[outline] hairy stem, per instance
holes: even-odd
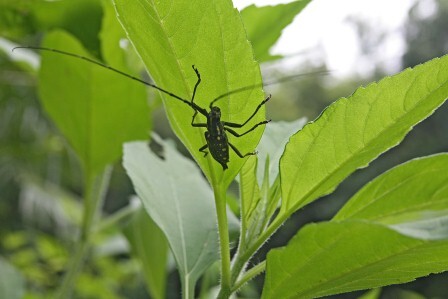
[[[234,284],[231,291],[234,292],[236,291],[246,283],[250,280],[254,278],[256,276],[265,271],[266,265],[266,261],[264,261],[260,263],[253,267],[244,274],[241,279]]]
[[[238,280],[245,266],[250,259],[261,247],[265,243],[269,237],[273,235],[286,219],[286,215],[279,215],[258,238],[247,250],[241,251],[242,248],[240,246],[234,258],[232,267],[231,272],[231,276],[232,292],[238,289],[244,283],[260,273],[265,270],[265,261],[262,262],[255,267],[246,272],[240,280]]]
[[[241,255],[241,260],[245,262],[249,261],[249,260],[261,247],[276,231],[284,222],[287,218],[287,214],[281,214],[283,215],[278,215],[274,220],[268,227],[267,229],[263,231],[261,235],[258,238],[256,242],[254,242],[252,246]],[[233,270],[237,271],[237,268]]]

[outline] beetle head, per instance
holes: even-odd
[[[214,106],[212,107],[211,108],[211,113],[210,113],[212,117],[220,118],[221,116],[221,112],[219,107]]]

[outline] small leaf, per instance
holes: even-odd
[[[210,1],[206,0],[177,2],[138,0],[115,0],[116,9],[120,20],[129,38],[144,62],[156,84],[190,102],[197,78],[192,68],[194,64],[201,74],[202,81],[198,88],[194,103],[208,110],[209,105],[213,99],[235,89],[261,83],[261,76],[258,64],[254,60],[251,46],[247,40],[244,28],[238,12],[232,5],[231,1],[223,0]],[[212,185],[221,184],[226,188],[239,171],[246,159],[241,159],[231,149],[229,168],[225,171],[209,154],[206,158],[198,149],[205,144],[204,129],[191,127],[192,117],[194,112],[192,108],[178,100],[163,94],[165,108],[173,130],[188,149],[201,168]],[[253,112],[257,106],[265,98],[260,87],[242,92],[235,93],[220,100],[215,104],[221,108],[222,120],[242,124]],[[239,139],[229,134],[229,140],[244,154],[254,151],[261,137],[264,125]],[[258,122],[265,120],[264,107],[255,116],[244,128],[236,130],[242,133]],[[199,115],[195,122],[206,123],[205,116]]]
[[[102,5],[104,13],[102,20],[100,35],[101,43],[101,52],[104,60],[110,65],[120,70],[128,70],[125,53],[121,47],[120,42],[127,36],[120,24],[117,18],[112,2],[109,0],[102,0]],[[123,78],[124,81],[129,79]]]
[[[146,90],[142,85],[93,64],[68,57],[47,52],[42,52],[42,65],[39,75],[39,95],[45,109],[60,130],[70,143],[80,158],[85,169],[90,172],[98,173],[108,164],[113,162],[121,156],[123,142],[131,140],[147,138],[149,125],[149,111],[146,101]],[[48,34],[44,42],[44,46],[63,50],[86,56],[90,56],[75,39],[67,34],[60,31]]]
[[[258,225],[257,220],[259,220],[259,211],[258,207],[262,198],[256,176],[257,162],[258,160],[256,156],[251,156],[243,166],[239,177],[241,198],[242,232],[243,235],[242,242],[246,246],[250,246],[252,238],[258,236]]]
[[[25,282],[22,276],[11,264],[1,257],[0,258],[0,298],[17,299],[22,299],[25,289]]]
[[[263,178],[265,171],[265,167],[264,163],[269,155],[269,185],[271,186],[277,178],[279,171],[279,161],[291,136],[302,128],[306,123],[306,118],[301,118],[290,122],[283,121],[275,122],[271,122],[266,126],[265,131],[260,141],[260,143],[257,149],[258,154],[257,155],[259,161],[261,161],[257,168],[257,176],[259,185],[262,185]]]
[[[130,243],[133,253],[139,260],[143,270],[148,290],[151,295],[151,298],[158,299],[165,299],[167,272],[168,244],[163,233],[152,220],[142,207],[134,216],[131,221],[124,231],[125,235]]]
[[[256,156],[251,156],[246,162],[241,170],[240,175],[241,204],[241,212],[243,221],[248,224],[248,222],[251,217],[251,215],[258,203],[261,198],[260,189],[258,184],[256,174],[257,164],[258,160]]]
[[[331,222],[307,225],[292,239],[286,247],[273,250],[268,254],[266,278],[262,298],[315,298],[358,290],[368,289],[411,281],[419,277],[448,270],[448,240],[438,241],[431,241],[412,238],[403,235],[383,225],[357,220],[348,220],[341,222]]]
[[[387,292],[387,296],[388,298],[401,299],[426,299],[427,297],[421,295],[415,292],[408,290],[396,289],[394,289]]]
[[[252,246],[257,237],[265,230],[267,226],[272,215],[269,213],[270,211],[268,207],[272,206],[272,201],[278,200],[280,198],[271,197],[269,182],[269,155],[265,162],[265,170],[262,187],[261,185],[258,199],[253,201],[248,213],[247,218],[248,228],[246,242],[248,247]],[[277,205],[278,201],[274,204]]]
[[[357,169],[366,166],[380,154],[399,143],[412,127],[427,117],[447,99],[448,93],[448,56],[432,60],[413,69],[408,69],[397,75],[383,79],[378,83],[371,84],[365,88],[359,88],[350,98],[343,98],[328,107],[316,121],[307,125],[290,139],[280,162],[282,197],[281,217],[285,218],[301,207],[324,195],[333,191],[340,182]]]
[[[281,35],[282,30],[292,22],[294,18],[311,0],[300,0],[285,4],[281,4],[274,6],[270,6],[258,7],[254,5],[249,6],[242,10],[241,13],[248,37],[253,46],[256,59],[260,62],[268,61],[280,58],[282,56],[271,56],[269,50],[275,43]]]
[[[381,289],[379,288],[368,291],[361,296],[357,298],[359,299],[379,299],[381,294]]]
[[[153,153],[145,142],[126,143],[124,150],[124,165],[138,195],[142,201],[147,212],[164,233],[169,243],[179,270],[184,291],[192,290],[197,279],[209,266],[219,258],[218,235],[216,224],[216,215],[212,191],[195,164],[178,153],[172,146],[160,141],[164,147],[164,161]],[[228,220],[233,227],[236,221],[234,217]]]
[[[257,157],[250,157],[244,165],[240,173],[241,203],[243,229],[246,238],[243,243],[247,246],[250,246],[252,241],[258,236],[261,231],[265,229],[268,222],[278,207],[280,197],[278,173],[279,173],[279,160],[286,144],[291,134],[302,128],[306,120],[304,118],[291,122],[271,122],[266,128],[259,145]],[[263,161],[263,165],[257,165],[259,161]]]

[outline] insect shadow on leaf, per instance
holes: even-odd
[[[150,87],[156,89],[165,94],[190,106],[194,111],[191,123],[192,127],[206,128],[205,134],[206,144],[199,149],[200,152],[204,153],[204,157],[210,153],[214,160],[221,164],[224,171],[228,168],[227,164],[229,161],[229,147],[241,158],[251,155],[256,155],[256,152],[250,152],[243,154],[239,151],[237,147],[228,140],[226,132],[238,138],[243,136],[251,132],[261,125],[266,124],[272,120],[266,120],[259,122],[243,133],[238,133],[232,128],[242,128],[256,115],[259,110],[271,97],[270,95],[258,105],[250,117],[241,124],[221,120],[221,113],[220,108],[214,105],[217,101],[230,95],[239,92],[264,85],[261,84],[239,88],[221,95],[212,100],[209,106],[210,111],[197,105],[194,100],[198,87],[201,82],[201,77],[197,68],[193,65],[192,67],[197,77],[192,96],[190,100],[185,99],[160,87],[131,75],[90,58],[61,50],[43,47],[23,46],[12,48],[12,51],[19,49],[32,49],[42,51],[48,51],[84,60],[110,70],[124,76]],[[207,123],[195,123],[195,119],[198,113],[206,117]]]

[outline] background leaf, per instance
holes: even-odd
[[[312,0],[300,0],[285,4],[281,4],[274,6],[270,6],[258,7],[254,5],[251,5],[242,10],[241,13],[248,37],[252,44],[256,58],[259,62],[263,62],[281,58],[283,56],[276,55],[274,56],[270,55],[269,50],[275,43],[281,35],[283,29],[289,25],[297,14]]]
[[[108,164],[113,162],[121,156],[123,142],[131,140],[147,138],[149,125],[149,111],[146,101],[146,92],[144,86],[87,62],[47,52],[42,52],[42,64],[39,76],[39,95],[45,109],[63,134],[68,140],[80,158],[85,169],[94,172],[99,172]],[[68,51],[85,56],[90,56],[74,38],[58,30],[45,37],[44,46]]]
[[[262,298],[315,298],[352,291],[366,289],[407,282],[432,273],[439,273],[448,270],[448,241],[429,241],[407,237],[383,225],[361,221],[348,220],[341,222],[331,222],[309,225],[304,228],[283,248],[274,250],[268,253],[266,278]]]
[[[7,261],[0,257],[0,298],[17,299],[22,299],[25,289],[24,280],[21,274],[11,265]]]
[[[30,41],[31,37],[41,36],[43,32],[57,29],[61,29],[76,37],[89,51],[99,55],[99,43],[98,34],[100,30],[102,14],[101,4],[99,0],[78,0],[76,1],[0,1],[0,36],[6,37],[12,40],[20,39]]]
[[[126,56],[124,51],[121,47],[120,42],[126,38],[126,34],[123,29],[118,20],[116,14],[113,4],[110,0],[102,0],[102,5],[104,13],[102,20],[101,30],[99,35],[101,42],[101,52],[104,60],[110,65],[118,69],[123,70],[128,69],[126,61]],[[128,80],[130,79],[124,78],[122,80]]]
[[[290,139],[280,162],[282,197],[282,204],[281,211],[282,217],[286,217],[301,207],[318,198],[333,191],[339,183],[358,168],[364,167],[383,152],[399,143],[414,125],[424,119],[446,100],[448,96],[448,56],[432,60],[413,69],[408,69],[397,75],[383,79],[378,83],[371,84],[365,88],[359,88],[350,98],[343,98],[328,107],[316,121],[307,125]]]
[[[137,211],[128,225],[125,229],[124,232],[131,246],[133,253],[140,262],[144,275],[149,294],[151,294],[151,298],[157,299],[161,299],[165,298],[167,273],[168,245],[167,241],[163,233],[155,223],[151,219],[142,207],[139,211]]]
[[[149,149],[147,144],[143,142],[134,142],[125,145],[124,154],[124,165],[138,195],[141,199],[147,212],[164,233],[169,243],[178,267],[185,292],[191,291],[196,281],[209,266],[219,258],[218,235],[216,224],[216,215],[213,198],[213,193],[206,181],[202,176],[198,168],[188,159],[179,154],[172,146],[164,142],[164,161]],[[231,222],[236,223],[235,218],[231,218]]]
[[[157,2],[145,0],[114,0],[119,18],[129,37],[157,85],[189,100],[196,82],[196,77],[191,65],[196,65],[201,74],[202,82],[198,89],[195,100],[198,105],[207,109],[210,102],[216,97],[234,89],[261,83],[261,77],[258,64],[254,61],[253,54],[238,12],[232,5],[231,1],[225,0],[210,1],[206,0],[181,2],[174,4],[164,1]],[[241,159],[231,150],[229,169],[223,172],[221,166],[209,155],[205,159],[198,149],[205,144],[204,130],[190,126],[193,113],[192,109],[184,103],[164,95],[164,105],[173,130],[185,145],[203,170],[209,181],[213,184],[220,182],[227,187],[240,169],[245,159]],[[232,95],[222,99],[216,104],[221,108],[223,120],[242,124],[251,114],[264,97],[261,88],[254,89]],[[229,137],[230,141],[244,154],[254,150],[263,132],[263,126],[242,138]],[[254,119],[245,128],[265,119],[264,106]],[[199,116],[196,121],[205,122],[205,117]],[[140,34],[143,27],[146,34]]]

